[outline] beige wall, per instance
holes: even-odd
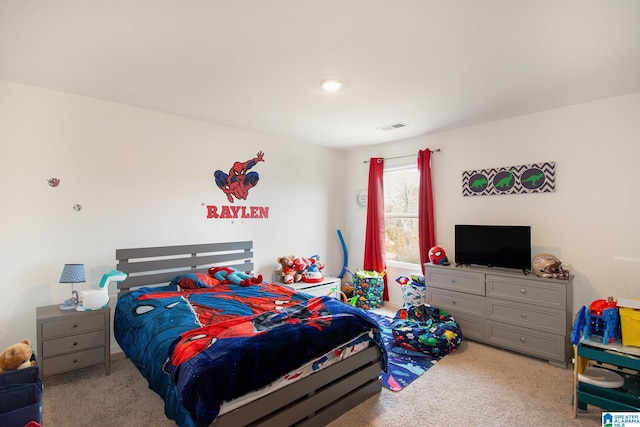
[[[85,263],[88,282],[75,288],[97,287],[102,275],[115,267],[115,249],[119,248],[253,239],[257,271],[270,278],[278,257],[287,254],[302,256],[321,255],[328,273],[338,274],[342,268],[342,254],[336,232],[344,215],[338,202],[343,178],[343,153],[315,146],[308,146],[264,135],[78,96],[0,81],[1,201],[0,223],[2,272],[0,307],[0,344],[2,348],[23,338],[35,339],[35,307],[60,303],[70,295],[70,286],[58,283],[64,263]],[[262,150],[266,161],[253,169],[260,174],[260,182],[249,194],[248,201],[234,205],[269,206],[269,219],[215,220],[206,218],[206,204],[230,205],[225,196],[215,185],[213,174],[217,168],[227,172],[234,161],[247,161]],[[46,180],[52,176],[62,180],[58,188],[50,188]],[[79,213],[72,209],[74,204],[83,205]]]
[[[349,252],[349,268],[362,267],[365,211],[356,207],[356,191],[366,189],[368,157],[406,155],[426,147],[442,149],[433,156],[437,239],[453,253],[453,226],[458,223],[531,224],[533,253],[552,252],[573,266],[575,277],[574,308],[606,296],[637,297],[640,272],[640,228],[635,221],[640,210],[640,168],[636,165],[640,154],[640,94],[624,96],[351,151],[345,153],[189,119],[68,94],[0,81],[1,233],[0,255],[4,280],[0,284],[0,343],[9,344],[26,337],[35,341],[35,306],[61,303],[69,295],[69,286],[57,284],[64,262],[84,262],[89,282],[77,288],[95,287],[103,274],[115,267],[115,248],[254,239],[257,271],[269,278],[277,257],[288,253],[304,256],[320,253],[329,273],[338,274],[342,267],[342,254],[335,230],[342,229]],[[556,161],[556,193],[461,197],[462,170]],[[234,160],[246,161],[262,149],[266,162],[257,167],[261,180],[245,205],[270,206],[269,220],[207,220],[205,204],[229,204],[213,182],[213,171],[229,169]],[[392,280],[404,270],[389,269],[392,303],[401,303],[400,291]],[[48,187],[47,178],[60,177],[60,187]],[[84,207],[79,213],[72,210],[76,202]]]
[[[574,267],[574,308],[590,304],[593,300],[611,295],[615,297],[640,297],[640,227],[637,222],[640,211],[640,142],[640,93],[630,95],[582,104],[377,146],[366,147],[347,153],[347,184],[345,195],[347,237],[353,267],[361,265],[363,256],[365,211],[357,208],[354,201],[356,190],[366,189],[368,167],[362,161],[374,156],[390,157],[414,153],[426,147],[443,150],[432,157],[437,241],[447,245],[451,260],[454,252],[454,225],[461,223],[530,225],[532,229],[532,254],[549,251]],[[550,161],[556,162],[556,193],[468,197],[461,196],[462,171]],[[401,299],[397,285],[392,298]],[[394,279],[398,270],[391,269],[389,279]]]

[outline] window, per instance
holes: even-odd
[[[387,262],[394,262],[420,264],[418,234],[418,197],[419,175],[416,165],[385,169],[384,174],[385,233],[386,258]]]

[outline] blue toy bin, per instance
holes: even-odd
[[[41,424],[42,412],[42,396],[44,386],[40,374],[39,368],[37,364],[34,366],[4,373],[0,373],[0,426],[7,427],[23,427],[33,421]],[[35,361],[35,355],[32,355],[31,361]]]

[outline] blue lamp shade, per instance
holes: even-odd
[[[85,274],[84,264],[65,264],[63,270],[62,274],[59,281],[61,283],[82,283],[86,281]]]

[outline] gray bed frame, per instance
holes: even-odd
[[[215,420],[212,426],[323,426],[372,396],[381,392],[381,382],[379,378],[382,369],[381,354],[377,346],[371,346],[365,350],[298,381],[222,415]],[[205,272],[212,266],[223,265],[247,272],[253,271],[253,241],[232,242],[124,249],[116,249],[117,269],[128,274],[128,278],[118,284],[119,297],[136,287],[168,284],[178,274]]]

